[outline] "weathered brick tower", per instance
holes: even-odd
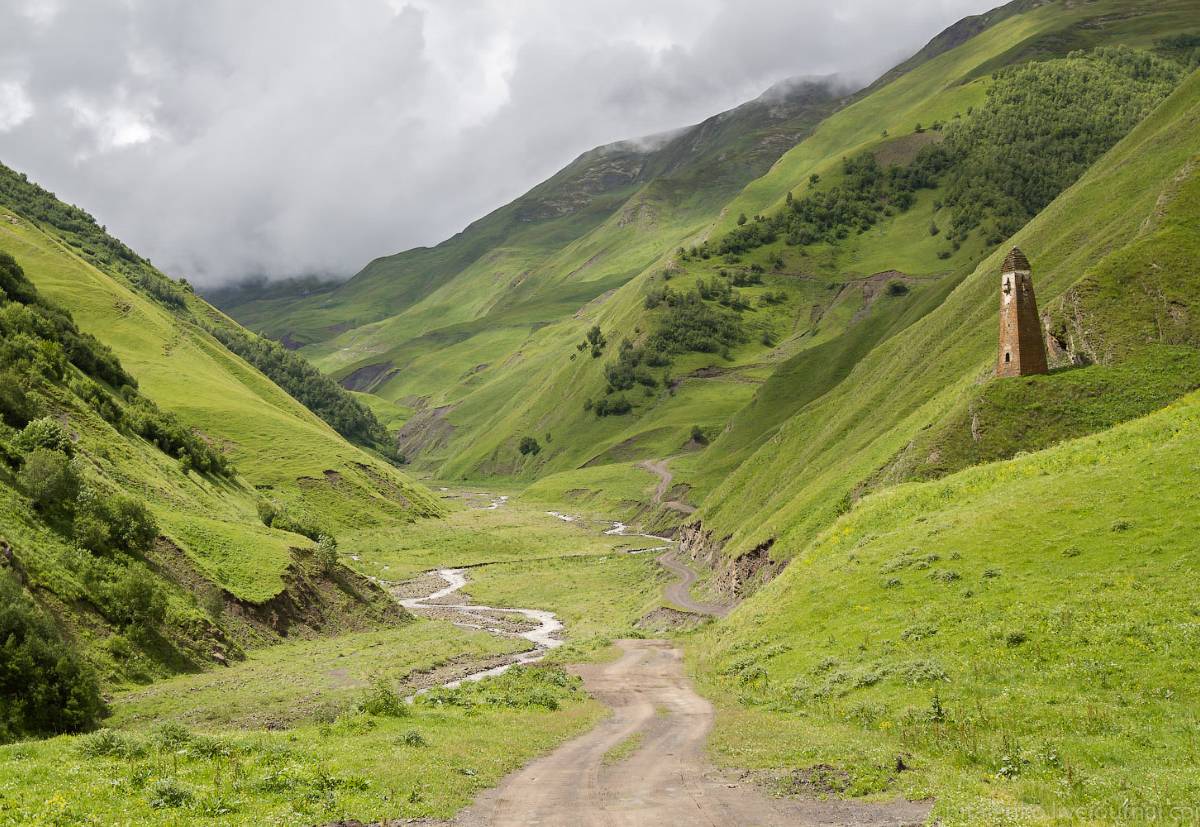
[[[1002,266],[999,350],[996,376],[1006,377],[1048,373],[1048,368],[1045,344],[1036,305],[1030,265],[1026,257],[1019,248],[1014,247],[1007,255]]]

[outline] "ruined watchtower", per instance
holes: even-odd
[[[1046,350],[1037,310],[1029,262],[1021,250],[1015,247],[1007,254],[1002,267],[999,348],[996,376],[1006,377],[1048,373]]]

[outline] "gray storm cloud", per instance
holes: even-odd
[[[989,0],[844,0],[840,3],[788,0],[336,0],[11,0],[0,6],[0,160],[89,211],[119,236],[171,274],[209,285],[247,276],[350,275],[373,257],[439,241],[524,191],[591,146],[677,128],[738,104],[787,76],[835,73],[864,82],[905,57],[955,19],[990,8]]]

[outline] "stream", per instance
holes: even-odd
[[[399,604],[409,611],[420,612],[451,611],[461,618],[450,621],[461,627],[478,629],[502,636],[523,638],[532,644],[532,648],[515,655],[512,660],[502,665],[471,673],[459,679],[443,684],[444,688],[453,688],[465,683],[504,673],[514,665],[534,663],[544,658],[549,652],[564,642],[556,636],[565,627],[553,612],[535,609],[484,606],[465,602],[439,602],[459,592],[468,582],[466,570],[461,568],[443,568],[428,573],[442,579],[446,585],[425,596],[398,598]],[[630,550],[625,553],[636,554],[667,550],[673,542],[670,538],[630,531],[624,522],[614,521],[603,534],[649,538],[666,544],[647,548]],[[538,625],[534,628],[516,632],[496,627],[495,614],[519,615]],[[494,510],[505,506],[509,496],[492,497],[489,505],[478,507],[486,510]],[[549,511],[548,515],[567,522],[576,522],[580,518],[559,512]]]
[[[564,629],[563,624],[554,613],[544,610],[486,606],[467,603],[447,603],[437,602],[461,590],[467,583],[466,570],[449,568],[436,570],[435,574],[443,579],[448,585],[423,597],[398,599],[399,604],[410,611],[429,610],[449,610],[469,618],[470,622],[459,622],[455,625],[481,629],[495,634],[520,637],[533,644],[533,648],[516,655],[512,661],[499,666],[473,673],[454,681],[442,685],[446,688],[454,688],[465,682],[477,681],[487,677],[501,674],[515,665],[533,663],[545,657],[548,652],[564,643],[554,635]],[[499,614],[518,614],[539,625],[527,631],[512,633],[498,629],[487,615]]]

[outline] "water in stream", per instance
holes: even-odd
[[[458,680],[445,684],[445,688],[453,688],[464,682],[477,681],[490,676],[502,674],[514,665],[532,663],[542,659],[552,649],[562,645],[562,641],[555,636],[563,629],[563,625],[553,612],[534,609],[495,607],[464,603],[445,603],[437,602],[461,590],[468,583],[464,569],[439,569],[435,573],[446,582],[446,586],[424,597],[399,599],[400,604],[408,610],[435,609],[448,610],[477,619],[479,623],[464,624],[486,629],[487,614],[501,613],[518,614],[539,624],[536,628],[515,634],[533,643],[534,648],[520,654],[512,661],[500,666],[470,674]]]

